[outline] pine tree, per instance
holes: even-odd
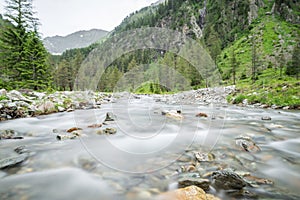
[[[43,89],[47,86],[49,79],[47,68],[47,53],[39,37],[37,29],[38,19],[33,17],[34,13],[32,7],[32,0],[6,0],[6,6],[5,8],[6,12],[5,16],[10,23],[10,24],[4,26],[0,40],[1,50],[0,54],[2,62],[2,66],[7,70],[4,71],[8,87],[15,88],[20,88]]]
[[[298,79],[299,79],[300,71],[300,56],[299,58],[300,52],[300,42],[298,42],[298,43],[295,47],[293,51],[292,59],[290,63],[288,64],[286,72],[287,75],[294,76]]]

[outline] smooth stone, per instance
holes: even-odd
[[[176,120],[182,120],[183,119],[183,115],[180,114],[176,112],[168,112],[168,114],[167,112],[165,116]]]
[[[104,129],[98,130],[96,133],[99,135],[106,134],[110,134],[108,135],[113,134],[114,134],[118,131],[114,128],[106,128]]]
[[[211,153],[205,153],[195,152],[194,154],[196,159],[200,162],[210,162],[214,160],[215,159],[215,155]]]
[[[209,116],[205,113],[199,112],[201,113],[196,114],[196,117],[203,117],[207,118]]]
[[[75,135],[60,134],[55,137],[59,140],[61,140],[74,139],[78,137]]]
[[[271,120],[271,117],[269,116],[264,116],[260,119],[265,120]]]
[[[178,186],[179,188],[183,188],[194,185],[201,188],[202,189],[206,191],[208,191],[209,190],[210,182],[208,179],[204,179],[191,177],[183,177],[178,180]]]
[[[193,185],[188,187],[179,189],[172,191],[167,192],[157,196],[154,200],[220,200],[220,199],[212,195],[208,194],[205,193],[205,191],[198,187]]]
[[[68,128],[67,132],[70,133],[74,131],[82,130],[82,128],[77,127],[73,127],[69,129]]]
[[[13,130],[3,130],[5,131],[1,131],[0,134],[0,140],[5,139],[23,139],[23,137],[21,136],[17,136],[17,133]]]
[[[28,158],[28,154],[27,153],[23,153],[23,154],[2,159],[0,159],[0,169],[8,167],[11,167],[20,163],[24,161]]]
[[[243,150],[247,152],[251,152],[253,153],[261,151],[261,150],[255,143],[250,136],[242,136],[244,135],[240,136],[236,138],[235,137],[236,143],[236,145],[240,147]]]

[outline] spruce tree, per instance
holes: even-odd
[[[7,88],[17,88],[43,89],[47,86],[49,78],[47,70],[47,53],[40,39],[37,29],[38,19],[34,17],[34,13],[32,7],[32,0],[6,0],[5,15],[6,18],[10,23],[4,26],[1,36],[0,43],[1,50],[0,54],[2,62],[2,68],[6,69],[4,75]]]

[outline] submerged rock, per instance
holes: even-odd
[[[185,188],[179,189],[172,191],[164,193],[153,199],[157,200],[220,200],[220,199],[210,194],[206,194],[205,191],[198,187],[193,185]]]
[[[59,134],[59,136],[58,134],[56,138],[59,140],[75,139],[78,137],[77,135],[69,134]]]
[[[264,116],[260,118],[263,120],[271,120],[271,117],[269,116]]]
[[[11,167],[20,163],[24,161],[28,158],[28,154],[27,153],[23,153],[23,154],[18,155],[6,158],[0,159],[0,169],[4,168]]]
[[[98,128],[102,127],[102,124],[91,124],[93,125],[89,125],[88,128]]]
[[[2,130],[4,131],[0,131],[0,140],[7,139],[23,139],[23,137],[21,136],[17,136],[17,133],[13,130]]]
[[[244,179],[253,186],[258,187],[260,186],[258,185],[272,185],[275,183],[272,180],[261,178],[254,176],[253,176],[249,174],[245,174],[247,175],[243,176]]]
[[[221,170],[213,172],[212,177],[214,181],[214,185],[217,189],[232,190],[239,190],[246,186],[247,185],[245,180],[242,178],[236,173],[230,170]]]
[[[251,152],[254,153],[262,150],[255,144],[255,143],[250,136],[240,136],[236,138],[235,137],[236,143],[236,145],[240,147],[243,150],[247,152]]]
[[[207,118],[209,116],[205,113],[199,112],[201,113],[196,114],[196,117],[203,117]]]
[[[97,131],[97,134],[102,135],[102,134],[106,134],[111,135],[112,134],[116,134],[117,130],[116,128],[105,128],[105,129]]]
[[[182,120],[183,119],[183,115],[180,113],[182,113],[181,110],[173,110],[167,111],[169,110],[164,110],[162,111],[162,115],[163,115],[170,118],[178,120]]]

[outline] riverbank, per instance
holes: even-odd
[[[45,92],[39,92],[28,90],[22,90],[18,91],[14,90],[10,91],[6,91],[5,89],[0,89],[0,121],[37,116],[60,112],[70,112],[79,109],[93,109],[100,108],[101,104],[109,102],[112,100],[112,95],[107,93],[92,92],[90,91],[86,92],[74,91],[70,92],[70,91],[57,92],[49,94]]]
[[[76,110],[95,109],[100,108],[101,104],[112,102],[116,98],[124,97],[129,98],[138,98],[139,95],[127,93],[128,92],[114,94],[88,91],[58,91],[53,93],[39,92],[29,90],[25,90],[15,91],[17,90],[7,91],[1,88],[0,93],[0,121],[37,116],[60,112],[70,112]],[[211,104],[222,105],[235,104],[244,107],[260,108],[283,109],[300,109],[300,107],[295,104],[287,105],[288,104],[279,105],[268,103],[258,100],[258,96],[262,96],[262,92],[252,92],[245,94],[245,90],[238,89],[234,86],[225,86],[227,87],[204,88],[196,90],[186,91],[174,94],[151,94],[156,100],[169,104],[186,104],[207,105]]]

